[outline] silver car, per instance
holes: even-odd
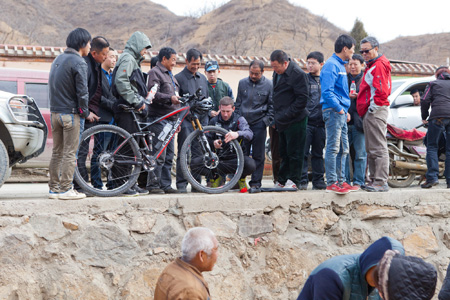
[[[48,130],[43,117],[34,99],[28,96],[11,94],[6,92],[0,91],[0,187],[9,176],[14,165],[25,162],[29,159],[37,156],[43,152],[45,147]]]
[[[420,106],[414,106],[413,98],[410,94],[411,91],[415,89],[419,90],[421,96],[429,82],[435,80],[435,77],[418,77],[416,78],[412,78],[393,80],[391,94],[388,98],[390,102],[390,112],[387,121],[390,124],[403,129],[411,129],[422,124],[421,111]],[[418,130],[427,130],[422,127]]]

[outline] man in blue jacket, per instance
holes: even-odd
[[[355,41],[351,36],[343,34],[339,36],[335,43],[335,53],[328,59],[323,68],[320,75],[321,87],[321,96],[322,112],[326,130],[326,144],[325,165],[327,184],[327,192],[334,192],[340,194],[346,194],[354,188],[345,182],[345,166],[346,158],[349,150],[347,131],[347,113],[350,106],[349,90],[347,80],[347,75],[344,64],[350,59],[354,53]],[[336,157],[340,151],[342,152],[341,161],[339,163],[340,168],[336,169]]]
[[[376,297],[370,299],[380,299],[377,295],[376,287],[375,269],[387,250],[395,250],[404,255],[404,249],[400,242],[389,237],[382,237],[367,248],[363,253],[337,256],[327,260],[314,269],[307,280],[297,300],[345,300],[350,299],[355,300],[359,299],[364,300],[370,295]]]

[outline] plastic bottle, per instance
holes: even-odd
[[[355,94],[356,92],[356,86],[355,81],[352,81],[351,85],[350,86],[350,94]]]
[[[164,141],[166,137],[170,132],[172,129],[172,125],[170,123],[166,123],[166,124],[163,129],[160,133],[158,137],[158,138],[160,141]]]
[[[157,91],[158,85],[156,82],[153,87],[152,87],[148,96],[147,99],[150,103],[151,105],[153,98],[154,98]]]

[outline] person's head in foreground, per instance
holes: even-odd
[[[212,271],[213,268],[217,260],[218,254],[218,242],[214,234],[210,229],[203,227],[196,227],[188,230],[183,239],[181,247],[182,253],[181,259],[186,262],[197,268],[201,272],[208,271]]]
[[[387,250],[375,269],[374,276],[375,282],[375,286],[378,290],[380,295],[383,300],[429,300],[434,296],[437,278],[437,272],[434,266],[417,257],[411,256],[405,256],[396,251]]]

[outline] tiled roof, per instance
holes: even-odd
[[[44,61],[48,60],[50,62],[57,56],[63,52],[65,48],[63,47],[26,46],[22,45],[12,45],[0,44],[0,60],[28,60]],[[269,58],[258,56],[238,56],[228,55],[204,54],[203,61],[214,60],[218,61],[221,67],[225,69],[246,69],[252,60],[259,59],[263,61],[266,66],[270,68],[270,62]],[[430,64],[400,61],[391,60],[392,75],[417,76],[424,76],[433,75],[435,69],[439,66]],[[306,69],[306,63],[305,59],[295,58],[292,60],[297,63],[302,69]],[[178,54],[177,63],[181,64],[185,64],[186,53]],[[156,56],[159,52],[151,52],[145,55],[145,60],[149,61],[151,57]],[[123,51],[117,51],[120,53]]]

